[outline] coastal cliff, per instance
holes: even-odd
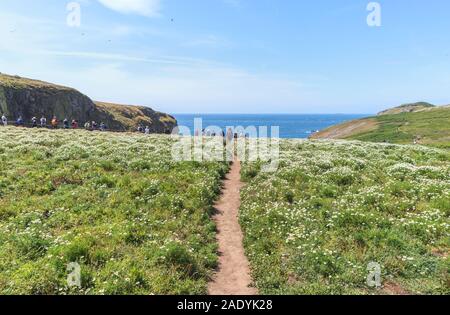
[[[126,131],[135,130],[139,124],[148,125],[153,133],[170,133],[177,125],[176,119],[170,115],[158,112],[148,107],[113,104],[93,101],[87,96],[72,88],[20,77],[0,74],[0,114],[6,114],[10,120],[14,120],[21,115],[25,121],[30,121],[32,117],[46,116],[48,120],[55,115],[60,120],[65,118],[74,119],[82,123],[89,121],[104,122],[111,130]]]

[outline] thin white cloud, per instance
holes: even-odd
[[[108,8],[121,13],[128,14],[135,14],[150,17],[154,17],[160,15],[161,4],[161,0],[98,0],[101,4]]]
[[[186,62],[181,59],[169,58],[153,58],[137,57],[128,55],[107,53],[96,52],[84,51],[59,51],[45,50],[36,51],[37,54],[50,55],[64,57],[71,57],[92,59],[101,60],[119,61],[126,62],[140,62],[160,64],[186,64]]]

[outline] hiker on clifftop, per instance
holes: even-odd
[[[63,121],[63,125],[65,129],[69,129],[70,125],[69,127],[69,121],[66,117]]]
[[[19,116],[19,117],[16,122],[16,125],[19,126],[23,126],[24,124],[24,122],[22,116]]]
[[[227,133],[227,141],[230,142],[233,140],[233,132],[231,128],[228,128]]]
[[[105,131],[106,129],[106,125],[102,122],[101,121],[100,127],[100,131]]]
[[[3,114],[1,118],[1,119],[3,126],[5,126],[6,128],[7,124],[7,117]]]
[[[145,129],[145,134],[149,135],[150,133],[150,129],[148,125]]]
[[[78,122],[76,120],[72,120],[72,124],[71,122],[72,129],[77,129],[78,127]]]
[[[88,122],[87,121],[84,125],[85,130],[90,130],[90,123]]]
[[[32,127],[32,128],[36,128],[37,126],[37,119],[38,118],[34,117],[31,119]]]
[[[51,122],[52,127],[53,129],[57,129],[58,127],[58,123],[59,123],[57,118],[55,117],[57,116],[54,116]]]
[[[47,120],[43,115],[40,120],[40,126],[41,128],[45,128],[47,124]]]

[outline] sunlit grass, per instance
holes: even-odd
[[[369,288],[366,283],[368,263],[373,262],[381,264],[383,285],[397,286],[406,292],[428,294],[449,294],[449,259],[450,169],[450,152],[419,146],[405,146],[339,141],[316,142],[287,140],[282,142],[280,167],[276,173],[260,173],[260,163],[246,163],[242,171],[248,186],[243,190],[240,220],[244,230],[246,250],[250,260],[256,285],[265,294],[374,294],[385,292]]]
[[[0,135],[0,294],[204,294],[209,277],[217,262],[215,235],[215,227],[210,218],[211,207],[220,190],[220,182],[228,167],[225,163],[173,162],[171,157],[172,139],[167,136],[146,136],[138,134],[93,133],[82,131],[49,131],[1,127]],[[67,288],[67,265],[70,261],[81,264],[82,289]]]

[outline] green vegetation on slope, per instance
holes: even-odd
[[[312,138],[319,139],[327,138],[334,139],[340,139],[357,140],[375,142],[386,142],[400,144],[411,144],[416,140],[420,144],[444,148],[450,148],[450,106],[426,109],[416,112],[407,112],[390,115],[381,115],[345,123],[341,125],[331,127],[313,136]]]
[[[281,145],[281,156],[279,170],[273,174],[260,172],[260,163],[245,163],[242,173],[248,184],[242,192],[240,221],[244,230],[246,251],[250,261],[256,286],[262,294],[377,294],[381,291],[369,288],[366,283],[368,263],[375,262],[381,265],[383,287],[381,292],[390,293],[450,294],[450,260],[448,256],[450,249],[450,155],[448,151],[420,146],[405,146],[342,141],[312,141],[282,140]]]
[[[46,89],[50,91],[58,92],[69,91],[74,91],[74,89],[42,81],[20,77],[21,76],[13,76],[5,74],[0,73],[0,84],[3,86],[15,89],[31,88]]]
[[[410,113],[402,113],[394,115],[388,115],[378,116],[375,118],[379,127],[375,130],[347,137],[347,139],[377,142],[387,141],[392,143],[405,144],[411,144],[417,138],[419,144],[430,145],[445,148],[450,148],[450,107],[443,107],[430,110]]]
[[[213,202],[219,192],[220,182],[229,167],[224,163],[173,162],[171,156],[172,138],[165,136],[146,136],[134,134],[94,133],[82,131],[49,131],[1,127],[0,135],[0,294],[206,294],[207,280],[217,261],[215,235],[215,227],[209,216]],[[77,262],[81,265],[82,288],[78,290],[67,288],[67,264]]]
[[[404,104],[381,112],[377,115],[389,115],[402,113],[407,112],[414,112],[421,111],[427,109],[436,107],[435,105],[425,102],[419,102],[415,103],[412,103]]]

